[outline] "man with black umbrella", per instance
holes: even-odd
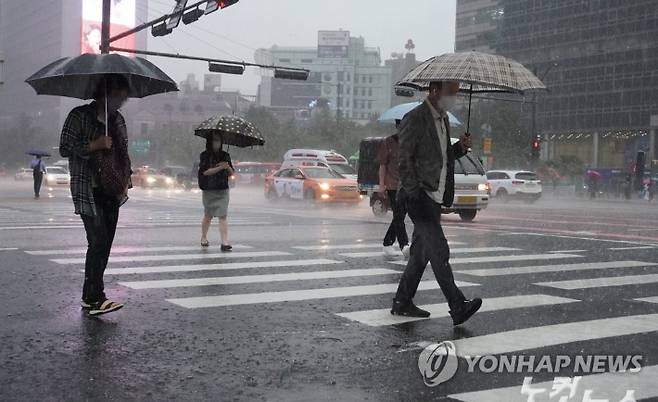
[[[85,276],[81,304],[92,315],[104,314],[123,308],[122,304],[108,300],[104,292],[103,275],[107,265],[117,225],[120,205],[127,199],[127,191],[130,185],[130,161],[127,149],[127,138],[125,120],[118,111],[129,95],[129,82],[123,75],[109,74],[98,82],[92,103],[75,108],[69,113],[62,130],[59,149],[62,157],[68,158],[71,174],[71,192],[76,214],[80,215],[84,224],[88,243],[85,265]],[[116,162],[108,164],[108,159]]]
[[[392,314],[415,317],[429,317],[430,313],[417,307],[413,302],[414,297],[427,263],[430,262],[437,281],[448,303],[454,325],[459,325],[469,319],[481,306],[482,299],[467,300],[455,283],[449,260],[449,247],[440,223],[442,206],[451,207],[454,196],[454,160],[464,155],[471,146],[471,139],[468,133],[462,136],[457,144],[451,145],[449,126],[447,112],[454,104],[455,96],[459,90],[459,83],[453,81],[431,82],[427,100],[405,115],[401,125],[400,136],[400,169],[401,189],[398,196],[399,201],[406,203],[408,213],[414,224],[414,230],[408,263],[400,281],[391,311]]]

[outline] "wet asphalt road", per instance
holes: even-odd
[[[0,376],[0,401],[112,400],[331,401],[528,400],[520,391],[525,375],[548,390],[534,400],[547,400],[555,376],[575,376],[570,368],[557,373],[469,373],[466,355],[533,356],[641,355],[640,373],[586,374],[572,399],[581,401],[587,388],[593,391],[590,397],[619,402],[627,389],[634,389],[637,401],[658,399],[658,203],[543,199],[532,205],[516,202],[493,204],[470,224],[453,215],[445,216],[444,227],[450,241],[455,275],[467,297],[482,296],[484,309],[462,327],[453,327],[429,268],[415,300],[419,306],[433,305],[431,319],[400,323],[387,313],[404,262],[383,260],[380,245],[389,218],[375,218],[366,206],[320,206],[265,202],[260,189],[238,188],[231,193],[231,239],[236,248],[231,255],[220,255],[216,227],[211,230],[209,250],[199,249],[200,193],[133,190],[130,201],[122,208],[117,237],[105,281],[109,297],[126,302],[124,310],[94,320],[78,308],[84,257],[84,231],[65,189],[46,190],[39,201],[30,198],[30,182],[1,181],[0,186]],[[426,386],[418,368],[418,356],[428,343],[454,340],[460,368],[452,379],[435,387]]]

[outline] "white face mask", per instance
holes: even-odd
[[[439,99],[438,104],[441,109],[445,111],[452,109],[455,105],[457,100],[456,96],[443,96]]]

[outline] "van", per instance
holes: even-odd
[[[484,169],[481,163],[473,153],[469,153],[455,161],[455,193],[453,205],[449,208],[443,208],[441,213],[457,213],[463,221],[472,221],[480,210],[484,209],[488,206],[489,198],[489,189]],[[359,161],[358,184],[361,194],[370,196],[370,205],[373,212],[376,216],[384,216],[390,208],[388,201],[379,192],[379,178],[378,174],[379,166],[378,158],[379,148],[383,143],[383,138],[377,137],[375,138],[367,138],[361,141],[359,153]],[[451,137],[452,145],[460,140]]]
[[[333,151],[323,150],[299,149],[291,149],[284,154],[284,160],[281,168],[287,168],[305,166],[321,166],[330,168],[344,177],[353,180],[357,180],[357,173],[353,167],[349,165],[348,161],[344,156]]]

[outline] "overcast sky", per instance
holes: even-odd
[[[258,48],[268,48],[273,45],[288,46],[317,46],[317,30],[349,30],[352,36],[365,38],[366,46],[380,47],[382,59],[388,59],[393,52],[405,52],[404,46],[408,39],[413,39],[416,45],[415,51],[419,60],[454,50],[455,0],[410,0],[403,2],[396,0],[335,0],[331,1],[313,0],[242,0],[235,5],[204,17],[190,25],[181,25],[166,37],[151,37],[149,32],[148,46],[150,50],[228,59],[253,61],[254,50]],[[207,71],[207,63],[151,57],[160,66],[177,81],[183,80],[189,72],[195,73],[199,82]],[[247,94],[255,94],[260,80],[257,69],[251,68],[242,76],[223,75],[223,86],[225,90],[238,89]],[[153,18],[172,11],[175,0],[149,0],[149,16]]]

